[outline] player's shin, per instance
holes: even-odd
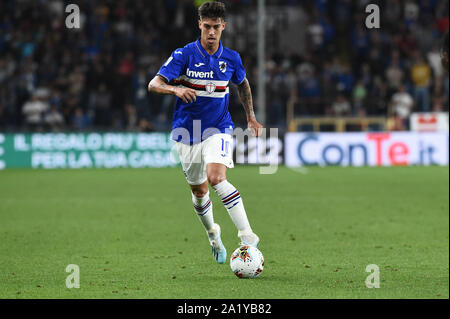
[[[193,194],[192,193],[192,198],[194,209],[194,210],[204,227],[207,232],[208,232],[212,229],[214,224],[212,204],[209,197],[209,191],[202,197],[198,197]]]
[[[244,206],[242,199],[238,190],[230,183],[226,180],[225,180],[213,186],[212,186],[221,199],[231,218],[233,222],[238,230],[238,235],[242,240],[244,237],[250,239],[251,243],[256,245],[259,240],[257,236],[253,232],[250,226]]]

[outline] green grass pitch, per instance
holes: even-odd
[[[256,166],[241,166],[228,171],[228,178],[240,191],[252,226],[261,238],[260,248],[265,257],[265,269],[258,279],[238,279],[231,271],[228,263],[221,265],[215,263],[204,231],[193,210],[190,193],[180,168],[153,169],[73,170],[9,170],[0,172],[0,298],[288,298],[449,298],[449,167],[411,167],[369,168],[311,167],[305,172],[282,167],[274,175],[260,175]],[[222,238],[229,255],[238,245],[237,231],[216,194],[211,191],[216,221],[222,226]],[[80,268],[80,288],[67,289],[65,285],[67,264],[77,264]],[[380,288],[366,288],[365,280],[369,273],[364,270],[368,264],[377,264],[380,270]]]

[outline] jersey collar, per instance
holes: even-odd
[[[203,47],[200,42],[200,36],[195,43],[196,43],[197,48],[202,55],[204,57],[211,56],[219,59],[222,54],[223,50],[223,46],[221,41],[219,41],[219,47],[215,54],[212,55],[207,52]]]

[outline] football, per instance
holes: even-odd
[[[261,273],[263,269],[264,263],[264,259],[263,255],[259,249],[251,246],[243,245],[236,249],[232,254],[230,258],[230,266],[233,272],[237,277],[242,278],[254,278],[258,277]]]

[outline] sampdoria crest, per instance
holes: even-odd
[[[226,62],[222,61],[219,61],[219,68],[222,73],[225,73],[226,72],[226,68],[227,66]]]

